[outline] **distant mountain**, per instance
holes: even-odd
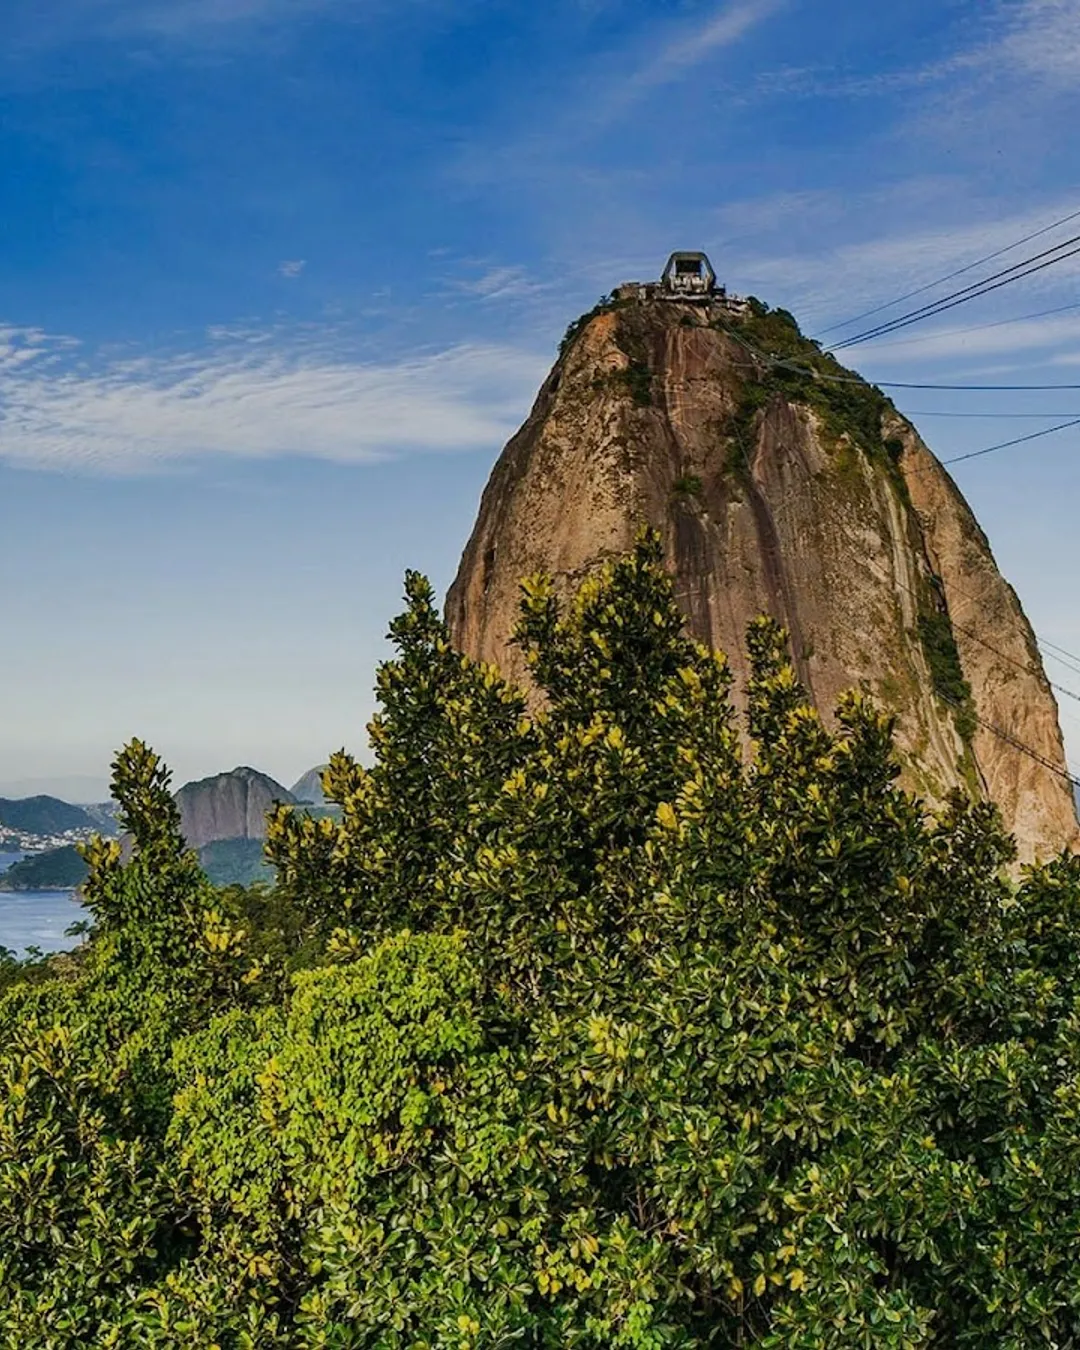
[[[246,766],[185,785],[174,795],[181,813],[181,829],[188,846],[197,850],[203,871],[215,885],[249,885],[257,881],[273,881],[273,870],[262,857],[267,815],[277,801],[296,805],[298,796],[270,777]],[[38,834],[54,834],[69,829],[94,829],[111,836],[119,833],[115,803],[107,802],[80,808],[51,797],[42,796],[20,800],[0,799],[0,839],[6,829]],[[0,875],[0,891],[74,889],[86,881],[87,867],[73,846],[29,855]],[[309,780],[314,776],[317,787],[318,770],[313,770],[296,786],[310,788]],[[323,814],[322,808],[315,805],[314,814]]]
[[[117,804],[112,800],[99,803],[88,804],[82,807],[91,818],[100,833],[107,836],[118,836],[120,831],[117,815],[119,809]]]
[[[0,891],[68,890],[79,886],[86,880],[88,868],[73,845],[60,848],[29,855],[13,865],[0,875]]]
[[[322,806],[326,805],[326,799],[323,793],[321,783],[321,775],[328,766],[322,765],[308,770],[293,786],[291,790],[293,796],[298,803]]]
[[[15,892],[75,889],[84,883],[88,874],[87,866],[73,845],[29,855],[0,874],[0,892]],[[197,849],[200,867],[215,886],[248,885],[258,881],[273,882],[274,871],[263,857],[263,840],[251,838],[236,838],[212,841]]]
[[[273,871],[263,858],[263,841],[266,836],[266,816],[276,803],[298,804],[299,792],[291,792],[269,776],[246,766],[185,785],[174,795],[181,814],[181,829],[188,846],[197,850],[203,871],[216,886],[273,881]],[[47,795],[23,799],[0,799],[0,840],[6,830],[37,834],[55,834],[71,829],[95,830],[111,836],[120,833],[113,801],[78,807]],[[11,866],[0,878],[0,891],[72,889],[85,882],[87,867],[73,846],[36,853]],[[316,800],[319,769],[310,771],[296,786],[303,789],[315,815],[324,814],[321,789]]]
[[[87,866],[73,845],[29,855],[0,874],[0,892],[19,892],[75,889],[85,882],[88,872]],[[262,840],[249,838],[237,838],[213,841],[198,849],[199,862],[205,874],[215,886],[250,885],[259,881],[273,882],[274,871],[264,859]]]
[[[295,798],[290,791],[268,776],[248,767],[238,767],[232,771],[187,784],[178,791],[175,798],[180,809],[182,832],[189,846],[198,849],[218,840],[252,839],[260,840],[266,837],[266,816],[276,802],[295,804]]]
[[[95,827],[95,819],[81,807],[72,805],[54,797],[41,795],[19,799],[0,798],[0,826],[31,834],[46,835],[63,833],[68,830],[91,829]]]

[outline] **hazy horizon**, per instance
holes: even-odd
[[[0,779],[0,798],[19,799],[44,795],[56,797],[75,805],[99,805],[111,799],[109,780],[88,775],[61,776],[11,780]],[[321,766],[326,760],[316,760],[300,772],[283,778],[273,774],[257,763],[224,767],[198,777],[205,778],[247,767],[265,774],[291,791],[310,770]],[[199,780],[180,780],[174,775],[173,787],[179,788],[186,782]]]

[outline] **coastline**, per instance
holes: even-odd
[[[31,948],[38,948],[44,954],[73,950],[81,942],[81,938],[64,936],[66,929],[87,915],[75,890],[62,888],[32,890],[20,889],[0,890],[0,948],[14,952],[17,959],[23,958]],[[0,853],[0,885],[3,872],[23,854]]]

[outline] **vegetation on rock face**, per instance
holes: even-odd
[[[958,733],[964,741],[970,741],[978,726],[970,685],[964,676],[951,622],[947,613],[942,610],[922,608],[918,617],[918,632],[927,660],[935,693],[952,707]]]
[[[624,302],[614,300],[610,295],[603,295],[591,310],[584,313],[570,323],[565,331],[558,348],[558,355],[560,359],[568,353],[588,325],[597,315],[608,312],[621,307]]]
[[[672,486],[672,495],[677,498],[688,499],[701,497],[703,485],[699,475],[691,473],[684,473],[675,480]]]
[[[835,439],[847,436],[869,455],[886,454],[881,421],[892,405],[879,389],[855,376],[828,353],[823,353],[816,342],[803,336],[794,317],[787,310],[770,308],[759,301],[751,300],[749,314],[731,323],[722,320],[717,326],[733,332],[751,344],[754,349],[791,365],[771,365],[747,383],[758,386],[763,393],[778,392],[789,400],[812,408],[820,416],[825,432]]]
[[[638,407],[647,407],[653,404],[652,383],[653,378],[647,334],[634,321],[636,307],[630,307],[617,327],[615,335],[617,345],[627,360],[627,367],[615,373],[618,380],[628,393],[634,405]]]
[[[775,398],[812,410],[828,442],[838,446],[845,442],[883,466],[901,501],[908,505],[907,487],[898,463],[904,447],[899,439],[884,436],[883,419],[893,406],[879,390],[840,365],[832,355],[823,353],[816,342],[803,336],[794,317],[784,309],[773,310],[753,297],[745,314],[714,319],[711,325],[741,344],[750,360],[742,360],[734,407],[718,429],[729,445],[726,467],[733,479],[746,484],[763,413]]]
[[[653,401],[651,388],[652,382],[652,374],[647,364],[640,360],[632,360],[626,368],[616,373],[618,380],[626,390],[636,407],[650,407]]]
[[[570,325],[560,347],[560,358],[566,354],[591,320],[598,315],[620,309],[626,312],[615,332],[615,342],[628,364],[610,371],[593,379],[593,388],[611,388],[625,393],[636,407],[650,407],[653,403],[653,374],[650,366],[648,345],[644,335],[633,321],[634,308],[625,301],[617,301],[604,297],[595,308]]]
[[[845,438],[885,468],[903,506],[911,506],[907,486],[899,466],[904,447],[898,436],[885,436],[884,425],[892,406],[881,391],[844,368],[831,354],[823,353],[816,342],[803,336],[795,318],[785,310],[774,310],[752,298],[749,313],[733,325],[722,321],[718,326],[752,345],[753,350],[790,365],[772,364],[747,376],[741,387],[739,401],[723,429],[731,444],[730,469],[736,480],[747,474],[758,417],[774,394],[815,411],[827,435],[836,442]],[[962,741],[970,742],[977,725],[971,688],[965,678],[950,619],[939,593],[920,607],[917,623],[918,636],[926,656],[936,694],[953,708],[953,719]]]
[[[655,537],[584,586],[567,614],[542,579],[525,585],[519,638],[547,704],[531,715],[520,693],[452,651],[426,582],[410,574],[407,611],[391,627],[398,654],[380,670],[372,770],[336,754],[325,781],[341,822],[280,808],[268,839],[279,877],[275,890],[215,892],[183,846],[165,769],[138,741],[118,756],[113,787],[136,848],[126,865],[113,841],[87,848],[95,936],[67,977],[14,987],[0,1002],[0,1343],[29,1347],[564,1347],[1047,1347],[1080,1337],[1075,1247],[1080,1211],[1080,862],[1062,858],[1010,887],[1000,870],[1011,854],[990,807],[957,801],[937,820],[895,787],[889,723],[854,694],[843,703],[835,736],[805,704],[776,627],[763,619],[750,631],[752,760],[742,763],[724,660],[685,638]]]

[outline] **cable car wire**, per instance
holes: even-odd
[[[973,712],[972,715],[978,724],[1038,763],[1049,772],[1061,778],[1074,788],[1080,788],[1080,778],[1068,768],[1062,769],[1037,751],[1007,732]],[[958,700],[942,695],[946,701],[959,708],[961,706]]]
[[[870,381],[854,377],[839,377],[821,373],[818,378],[831,382],[863,384],[870,384],[882,388],[904,389],[926,391],[999,392],[1028,392],[1071,391],[1080,390],[1080,384],[1070,383],[1061,384],[1009,385],[1004,384],[990,385],[929,383],[917,383],[877,380]],[[815,371],[805,370],[805,374],[816,375]]]
[[[849,319],[835,323],[821,330],[819,336],[856,323],[912,298],[969,272],[977,267],[1004,255],[1022,245],[1080,217],[1080,210],[1077,210],[1041,228],[1002,248],[983,256],[964,266],[891,300],[878,305]]]
[[[1002,384],[988,385],[890,381],[886,380],[868,380],[858,375],[835,375],[815,370],[761,350],[726,325],[720,329],[751,354],[772,368],[786,370],[825,382],[884,388],[927,391],[964,392],[1023,392],[1080,391],[1080,383],[1063,383],[1016,385]]]
[[[1080,309],[1080,302],[1074,302],[1069,304],[1027,314],[954,329],[936,331],[931,334],[881,344],[881,350],[918,344],[928,339],[961,336],[977,332],[1023,323],[1073,310]]]
[[[1038,638],[1039,645],[1047,650],[1046,654],[1080,675],[1080,657],[1076,656],[1065,649],[1055,645],[1042,638]]]
[[[1013,735],[996,726],[977,714],[973,713],[978,724],[1075,788],[1080,788],[1080,776],[1071,771],[1071,766],[1062,769],[1033,748],[1025,744]],[[754,357],[765,362],[767,366],[792,370],[810,377],[845,383],[866,385],[868,382],[858,377],[831,376],[791,363],[761,351],[726,326],[723,330]],[[885,387],[935,389],[1028,390],[1052,388],[1060,389],[1064,388],[1077,389],[1080,385],[1028,386],[956,386],[921,384],[911,384],[881,381],[877,383]],[[1069,425],[1080,424],[1080,417],[1073,421],[1054,428],[1045,429],[1035,435],[1048,434]],[[1079,697],[1072,691],[1056,684],[1052,686],[1074,698]],[[1007,447],[1004,443],[976,453],[989,453],[994,450]],[[942,694],[943,699],[959,708],[959,702]],[[739,447],[744,459],[749,464],[744,447],[740,440]],[[1080,675],[1080,658],[1073,658],[1077,661],[1076,672]],[[1041,644],[1051,648],[1055,645],[1037,639]],[[1040,675],[1051,684],[1043,670]],[[1016,443],[1023,441],[1032,438],[1020,438]],[[975,639],[989,646],[982,638]],[[970,630],[960,629],[973,636]],[[1035,667],[1029,667],[1034,673]],[[974,600],[969,594],[967,598]]]
[[[991,276],[909,313],[852,336],[832,345],[831,350],[839,351],[904,328],[996,291],[1066,260],[1080,253],[1080,234],[1046,251]],[[1066,254],[1059,251],[1073,245]]]
[[[1074,788],[1080,788],[1080,777],[1072,771],[1069,764],[1063,769],[1037,751],[1020,740],[982,717],[972,708],[967,708],[975,721],[986,730],[1030,758],[1052,774],[1063,779]],[[940,691],[935,691],[942,699],[959,710],[965,706],[959,701]],[[737,440],[739,451],[748,470],[752,470],[744,444],[740,436]],[[1026,667],[1031,671],[1038,674],[1049,683],[1044,670],[1038,673],[1034,667]],[[1011,660],[995,648],[990,648],[1003,659]],[[1061,687],[1069,695],[1080,700],[1080,696]],[[914,595],[910,588],[901,582],[901,587]],[[981,638],[976,638],[987,645]]]
[[[908,418],[921,417],[919,418],[936,417],[993,420],[1011,419],[1044,420],[1055,418],[1070,418],[1080,416],[1080,411],[1010,412],[980,412],[944,410],[921,410],[909,409],[903,415]]]
[[[1001,659],[1016,668],[1024,671],[1049,684],[1055,690],[1080,704],[1080,694],[1066,686],[1057,683],[1049,679],[1045,671],[1039,666],[1010,655],[969,627],[959,622],[949,612],[948,616],[951,626]],[[893,579],[898,586],[918,602],[921,598],[918,593],[894,574]],[[945,589],[940,579],[935,576],[930,579],[934,589],[946,600]],[[955,587],[949,587],[962,597],[974,600],[976,598],[969,595]]]
[[[939,461],[942,465],[950,465],[985,456],[1007,448],[1014,447],[1069,428],[1080,425],[1080,416],[1071,420],[1019,437]]]

